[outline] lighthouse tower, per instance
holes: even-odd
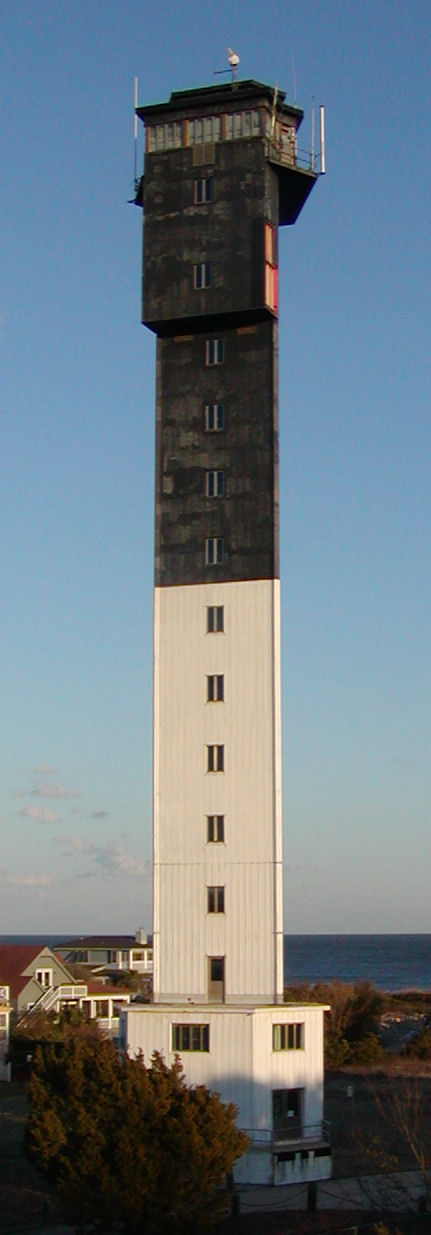
[[[240,1125],[248,1130],[252,1149],[238,1167],[239,1177],[253,1183],[317,1178],[329,1173],[330,1153],[322,1123],[322,1008],[283,1004],[283,964],[278,443],[278,225],[294,224],[317,177],[312,161],[301,163],[296,139],[303,112],[284,103],[284,94],[254,80],[172,94],[169,102],[137,109],[146,131],[145,167],[136,198],[144,213],[143,322],[157,335],[156,445],[156,517],[154,639],[154,999],[151,1007],[125,1013],[125,1041],[131,1051],[180,1053],[189,1082],[204,1082],[238,1104]]]

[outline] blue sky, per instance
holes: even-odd
[[[327,167],[295,227],[282,229],[280,247],[280,349],[285,851],[285,929],[289,932],[428,931],[431,842],[431,613],[430,235],[429,76],[431,16],[430,0],[298,0],[147,3],[143,0],[3,0],[0,352],[1,372],[2,541],[0,821],[0,933],[117,931],[151,926],[151,730],[154,386],[154,340],[140,325],[141,216],[129,203],[133,179],[133,80],[138,75],[140,103],[162,101],[174,90],[212,83],[214,70],[225,67],[227,44],[240,52],[240,75],[275,84],[306,111],[301,144],[309,146],[311,99],[327,107]]]

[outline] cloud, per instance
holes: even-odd
[[[60,799],[74,799],[79,798],[82,796],[80,791],[69,789],[64,786],[47,783],[43,783],[28,791],[33,796]]]
[[[28,888],[48,887],[52,884],[53,880],[49,874],[45,873],[38,874],[34,873],[25,875],[12,874],[5,872],[2,876],[3,883],[9,886]]]
[[[107,818],[108,816],[108,812],[102,809],[98,809],[93,812],[91,816],[88,817],[95,819],[100,819]]]
[[[37,774],[50,775],[54,775],[57,770],[46,763],[41,763],[43,764],[37,766],[34,770],[36,775]]]
[[[122,876],[140,878],[150,875],[151,863],[146,860],[140,861],[133,855],[120,846],[113,845],[99,846],[79,836],[59,836],[55,842],[63,846],[63,856],[68,857],[78,854],[86,855],[91,861],[94,867],[109,877]]]
[[[21,810],[20,815],[41,823],[56,823],[60,821],[60,816],[55,812],[42,807],[30,806]]]
[[[309,863],[298,864],[294,865],[287,863],[283,864],[283,870],[288,874],[311,873],[320,873],[322,869],[320,865]]]

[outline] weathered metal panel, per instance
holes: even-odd
[[[225,354],[224,364],[212,367],[205,365],[206,334],[158,341],[158,359],[156,471],[156,543],[155,580],[157,586],[278,577],[279,569],[277,338],[277,323],[267,322],[249,328],[222,332]],[[211,468],[222,469],[226,478],[223,498],[205,496],[205,472]],[[205,432],[205,406],[222,403],[226,425],[223,432]],[[208,537],[223,537],[224,544],[223,562],[213,565],[205,563],[205,544]]]

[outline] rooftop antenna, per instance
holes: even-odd
[[[325,174],[326,169],[325,154],[325,112],[323,104],[320,107],[320,170],[321,174]]]
[[[276,81],[273,98],[271,117],[271,121],[270,132],[271,140],[273,140],[275,126],[276,116],[276,112],[278,96],[278,81]]]
[[[135,75],[134,82],[134,186],[136,191],[138,186],[137,171],[137,152],[138,130],[138,118],[137,114],[138,98],[138,77]]]
[[[240,62],[240,57],[232,48],[228,47],[227,49],[228,55],[228,61],[230,66],[230,70],[214,70],[214,75],[227,75],[230,71],[231,73],[232,86],[236,83],[238,66]]]
[[[313,95],[312,99],[311,118],[311,170],[314,171],[315,167],[315,98]]]
[[[292,73],[293,79],[294,104],[296,107],[297,99],[297,91],[296,70],[295,61],[293,48],[292,47],[291,52]]]

